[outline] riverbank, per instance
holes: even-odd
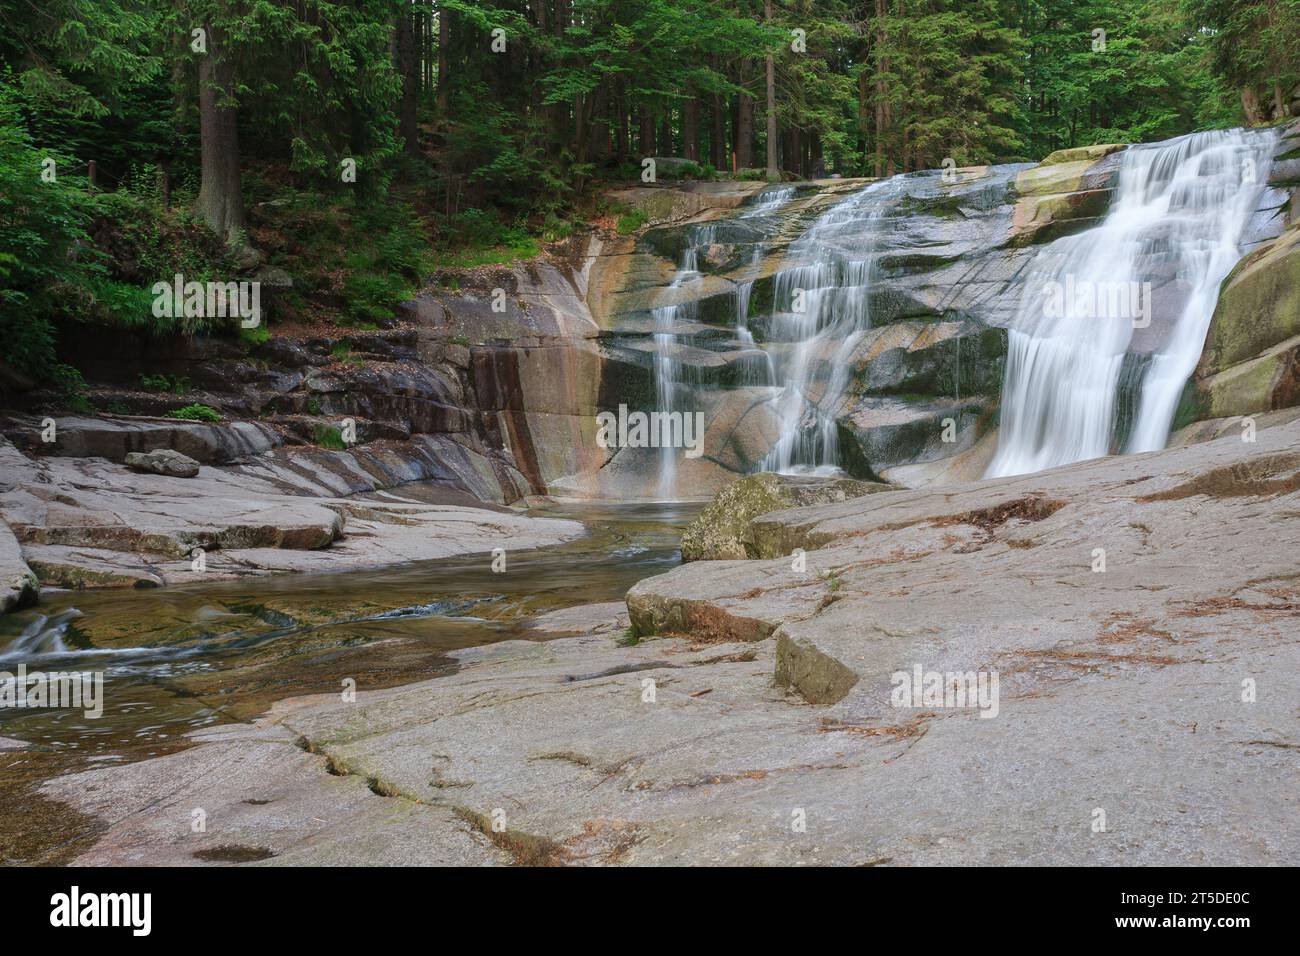
[[[199,732],[195,746],[178,753],[53,779],[40,795],[96,822],[97,840],[77,850],[77,862],[451,863],[828,863],[1286,864],[1299,851],[1294,756],[1300,734],[1292,704],[1300,691],[1300,563],[1294,551],[1300,481],[1300,422],[1146,455],[1101,459],[1043,473],[925,491],[895,491],[761,516],[753,540],[773,551],[756,560],[695,562],[638,584],[628,598],[635,644],[607,604],[592,609],[583,633],[542,644],[512,641],[452,652],[454,673],[341,701],[336,694],[279,701],[256,720]],[[924,671],[999,675],[997,706],[947,706],[943,696],[900,709],[892,700],[893,674]],[[206,833],[188,826],[195,806],[207,813]],[[788,554],[806,548],[803,571]]]

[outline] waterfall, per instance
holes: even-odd
[[[1180,395],[1201,354],[1220,284],[1240,257],[1240,239],[1268,176],[1274,133],[1234,130],[1197,133],[1155,144],[1131,147],[1123,153],[1112,206],[1099,226],[1045,245],[1030,265],[1009,339],[998,451],[985,476],[992,477],[1027,473],[1120,451],[1137,452],[1164,448]],[[1125,387],[1134,389],[1134,409],[1127,437],[1119,424],[1118,402]],[[1136,374],[1123,372],[1137,362]]]
[[[684,380],[682,364],[676,357],[679,325],[694,322],[698,313],[698,300],[691,300],[679,304],[655,308],[652,312],[655,327],[653,368],[656,392],[656,409],[660,412],[688,412],[690,383]],[[747,323],[748,305],[756,272],[762,257],[761,243],[755,243],[749,267],[750,276],[738,283],[736,289],[737,337],[743,350],[759,353],[746,358],[744,377],[748,384],[770,384],[772,373],[770,360],[755,344]],[[699,277],[699,253],[717,241],[718,221],[688,226],[686,233],[686,244],[669,289],[674,290]],[[765,216],[774,212],[794,195],[796,187],[786,186],[763,190],[751,206],[746,207],[735,219],[742,220]],[[661,499],[672,499],[676,493],[677,459],[680,449],[664,446],[659,449],[658,493]],[[753,363],[761,367],[757,375],[751,372]]]
[[[753,246],[748,272],[749,276],[737,283],[735,295],[737,340],[744,354],[740,385],[745,386],[769,386],[775,384],[775,368],[768,352],[758,347],[748,324],[748,316],[753,287],[760,271],[763,254],[763,243],[756,242]],[[759,202],[742,214],[738,219],[748,219],[772,213],[794,195],[796,187],[786,186],[769,190],[760,195]]]
[[[774,314],[771,339],[784,343],[775,349],[774,381],[786,384],[776,406],[781,423],[780,435],[762,468],[783,472],[828,472],[837,469],[838,451],[836,407],[848,385],[851,369],[848,359],[870,325],[868,298],[877,245],[873,222],[883,216],[890,196],[904,189],[902,177],[870,184],[824,214],[789,248],[789,258],[809,260],[807,264],[784,270],[774,277],[774,303],[789,310]],[[813,388],[825,380],[819,399]]]
[[[655,322],[653,367],[655,382],[657,411],[664,412],[683,411],[679,385],[683,384],[681,363],[676,356],[677,344],[676,328],[679,322],[694,321],[698,307],[696,299],[679,304],[655,308],[652,313]],[[669,289],[674,290],[699,276],[698,265],[699,250],[713,243],[716,231],[715,223],[690,226],[687,232],[687,245]],[[659,450],[659,496],[666,500],[675,494],[678,449],[663,444]]]

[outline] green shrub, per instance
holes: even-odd
[[[192,386],[188,378],[181,376],[169,376],[165,374],[155,375],[140,374],[139,379],[142,388],[148,391],[165,392],[171,392],[177,394],[182,394],[190,390]]]
[[[334,450],[346,450],[347,444],[343,439],[341,430],[333,426],[318,424],[313,428],[313,437],[316,444],[324,448]]]
[[[86,383],[80,371],[65,364],[55,364],[49,369],[47,377],[54,386],[60,403],[73,410],[85,413],[92,410],[89,402],[86,397]]]
[[[193,403],[166,413],[166,417],[178,419],[208,422],[218,422],[223,418],[217,410],[207,405],[199,403]]]
[[[0,335],[5,363],[41,379],[50,379],[56,366],[53,318],[67,312],[76,289],[103,269],[88,247],[87,226],[91,218],[86,196],[75,177],[57,171],[72,168],[74,162],[58,154],[34,149],[22,124],[10,90],[0,82]],[[57,179],[49,183],[42,178],[46,160],[54,160]]]

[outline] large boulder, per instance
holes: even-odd
[[[841,453],[846,466],[853,475],[882,477],[890,470],[957,456],[974,446],[992,427],[996,406],[992,399],[976,396],[963,399],[895,396],[865,396],[855,402],[839,420]]]
[[[723,489],[683,533],[681,547],[683,561],[741,559],[758,557],[752,533],[753,519],[771,512],[810,505],[831,503],[891,489],[890,485],[841,477],[794,476],[765,472],[743,478]]]

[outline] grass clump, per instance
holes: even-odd
[[[636,232],[642,228],[648,220],[648,215],[643,209],[636,209],[619,217],[616,223],[616,230],[619,235],[628,235]]]

